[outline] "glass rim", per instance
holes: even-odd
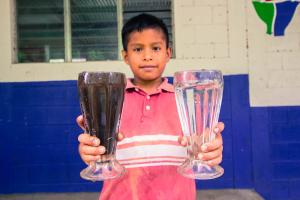
[[[213,69],[198,69],[200,70],[195,69],[193,70],[185,70],[177,71],[173,74],[187,73],[188,72],[196,73],[207,72],[211,72],[209,73],[214,72],[218,73],[223,74],[221,70]]]
[[[78,73],[78,75],[87,73],[92,74],[117,74],[124,75],[126,74],[122,72],[108,71],[82,71]]]

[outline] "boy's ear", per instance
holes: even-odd
[[[172,55],[172,50],[169,46],[167,49],[167,56],[166,54],[168,61],[171,59]]]
[[[126,50],[122,50],[121,54],[122,53],[123,60],[124,60],[127,65],[128,63],[128,58],[127,51]]]

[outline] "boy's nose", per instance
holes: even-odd
[[[142,60],[147,61],[151,61],[152,60],[152,56],[151,51],[147,50],[144,52],[144,59]]]

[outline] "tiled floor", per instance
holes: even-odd
[[[97,200],[99,194],[97,193],[35,193],[31,194],[18,194],[4,195],[0,195],[0,200]],[[255,200],[263,200],[263,198],[255,192],[251,190],[207,190],[203,191],[198,191],[197,194],[197,199],[200,200]]]

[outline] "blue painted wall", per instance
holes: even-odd
[[[65,81],[63,82],[43,82],[21,83],[4,83],[0,84],[0,128],[1,132],[0,149],[0,161],[1,165],[0,176],[0,193],[38,192],[42,191],[46,192],[81,191],[94,191],[99,190],[101,186],[84,181],[79,178],[78,173],[84,166],[78,155],[77,146],[77,137],[81,130],[76,126],[75,119],[80,112],[75,81]]]
[[[80,160],[77,148],[78,144],[77,140],[78,134],[82,132],[75,123],[76,116],[80,114],[76,85],[76,81],[55,81],[53,82],[0,83],[0,178],[0,193],[57,192],[86,191],[100,191],[102,183],[92,183],[81,179],[78,172],[86,166]],[[225,170],[225,175],[218,179],[207,181],[197,181],[197,189],[218,188],[253,188],[268,199],[299,199],[300,195],[297,189],[300,185],[300,107],[280,107],[250,108],[248,79],[248,75],[235,75],[233,76],[225,76],[225,86],[220,119],[225,122],[226,127],[223,133],[224,143],[224,156],[222,165]]]
[[[300,106],[295,107],[278,107],[256,108],[251,108],[251,117],[253,160],[254,177],[255,189],[265,197],[268,199],[281,200],[289,199],[296,200],[300,200],[300,117]]]

